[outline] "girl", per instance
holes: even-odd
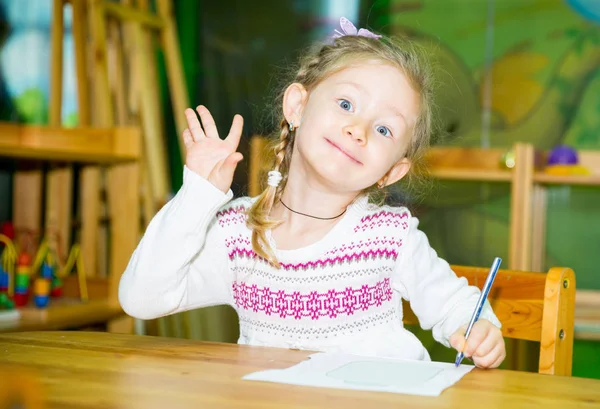
[[[407,208],[376,205],[369,198],[408,175],[427,146],[431,130],[431,92],[429,74],[412,46],[398,43],[363,29],[359,31],[347,20],[342,18],[342,32],[302,60],[294,80],[282,94],[280,136],[274,148],[274,162],[265,191],[256,198],[243,197],[232,201],[231,185],[234,171],[242,156],[237,150],[244,121],[236,114],[228,136],[221,140],[209,111],[201,105],[197,109],[202,125],[191,108],[185,111],[188,126],[183,135],[187,150],[183,186],[172,200],[163,207],[152,220],[120,281],[119,296],[122,307],[130,315],[144,320],[217,304],[229,304],[238,312],[240,327],[239,344],[246,344],[428,360],[429,355],[419,340],[403,327],[402,298],[408,300],[424,329],[432,329],[436,341],[463,351],[479,367],[497,367],[506,355],[499,322],[488,303],[465,343],[464,332],[480,292],[455,275],[448,263],[438,257]]]

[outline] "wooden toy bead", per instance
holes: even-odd
[[[62,295],[62,287],[63,289],[62,281],[57,277],[55,277],[52,281],[51,291],[50,293],[51,297],[61,297]]]
[[[47,306],[49,302],[49,298],[51,298],[47,295],[35,295],[34,298],[34,302],[37,308],[43,308]]]
[[[29,295],[28,293],[19,293],[15,291],[15,293],[13,297],[15,305],[18,307],[21,307],[26,305],[28,301]]]
[[[37,278],[34,283],[34,295],[39,296],[45,296],[49,295],[51,282],[50,280],[43,278]]]
[[[28,266],[22,265],[18,265],[16,269],[16,274],[19,275],[29,275],[30,269],[30,267]]]
[[[8,273],[4,271],[0,268],[0,290],[6,290],[8,289],[9,281],[9,277]]]
[[[5,223],[4,221],[0,227],[0,234],[2,234],[9,238],[10,240],[14,240],[15,236],[15,231],[14,226],[12,222],[6,221]]]
[[[0,310],[10,310],[14,309],[14,303],[8,296],[8,294],[4,293],[0,293]]]
[[[53,277],[54,270],[50,264],[44,263],[42,266],[41,271],[41,275],[43,278],[50,279]]]
[[[28,274],[18,273],[17,272],[15,279],[15,287],[17,287],[22,289],[26,289],[29,285],[30,278]]]
[[[17,264],[17,265],[22,266],[30,266],[32,263],[31,257],[28,253],[24,252],[22,252],[18,255]]]
[[[52,289],[50,293],[50,296],[56,298],[61,297],[63,294],[63,288],[61,287],[56,287]]]

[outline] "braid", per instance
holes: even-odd
[[[252,247],[257,254],[279,268],[279,263],[266,237],[266,231],[275,227],[281,222],[270,220],[269,216],[273,206],[281,196],[287,180],[287,172],[293,147],[293,137],[294,133],[290,132],[288,124],[286,120],[282,119],[280,126],[281,127],[279,140],[272,148],[274,155],[272,169],[282,173],[283,178],[278,187],[268,185],[248,211],[247,227],[252,230]]]

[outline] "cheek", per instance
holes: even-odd
[[[312,130],[317,129],[321,129],[331,124],[335,123],[337,117],[338,117],[332,103],[324,103],[320,104],[314,104],[307,106],[302,116],[302,124],[311,129]]]
[[[401,156],[398,152],[398,148],[390,143],[381,143],[386,141],[379,141],[380,143],[371,143],[371,149],[369,152],[369,161],[371,165],[370,168],[373,169],[373,174],[378,174],[380,178],[391,169],[401,158]]]
[[[324,137],[331,136],[340,127],[336,126],[336,120],[333,115],[329,115],[324,112],[318,113],[308,113],[303,118],[301,125],[296,132],[296,142],[297,146],[305,146],[303,147],[313,146],[313,148],[317,148]]]
[[[373,135],[369,141],[369,154],[371,158],[375,161],[379,162],[379,166],[385,167],[389,164],[395,163],[400,158],[398,146],[390,140],[378,135]]]

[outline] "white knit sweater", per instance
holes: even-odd
[[[124,310],[133,317],[151,319],[187,310],[219,304],[231,305],[239,316],[241,344],[246,344],[428,360],[429,355],[419,340],[403,327],[402,297],[407,299],[424,329],[432,329],[434,338],[448,347],[449,336],[461,326],[468,323],[479,295],[479,289],[468,285],[465,278],[457,278],[447,262],[437,256],[418,226],[418,222],[405,207],[381,207],[369,204],[366,198],[357,199],[328,234],[316,243],[296,250],[275,250],[282,267],[279,271],[256,256],[251,245],[251,232],[246,226],[246,210],[254,200],[246,197],[231,201],[232,193],[225,194],[185,167],[183,185],[177,195],[158,212],[149,225],[120,282],[119,299]],[[487,303],[480,316],[500,327],[499,322]]]

